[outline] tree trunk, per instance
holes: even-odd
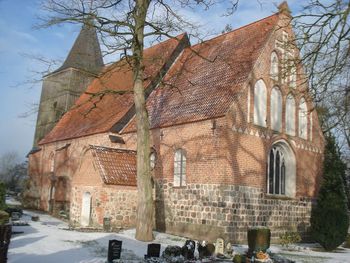
[[[153,226],[154,206],[152,192],[152,186],[150,172],[150,142],[149,121],[146,107],[145,94],[143,84],[143,73],[144,69],[143,62],[143,54],[144,28],[147,11],[149,4],[149,0],[137,0],[134,12],[135,24],[135,35],[133,44],[134,82],[134,99],[136,115],[137,137],[137,180],[138,200],[136,226],[136,239],[142,241],[149,241],[153,240]]]

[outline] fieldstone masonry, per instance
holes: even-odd
[[[272,233],[272,240],[277,241],[280,234],[288,230],[293,231],[299,231],[306,239],[310,219],[312,200],[303,198],[279,198],[275,196],[269,196],[261,189],[252,187],[208,184],[189,184],[184,187],[173,187],[171,183],[158,184],[157,195],[164,197],[165,223],[167,232],[191,236],[196,234],[195,238],[201,238],[212,241],[221,235],[226,239],[236,242],[246,242],[247,228],[255,226],[266,226],[270,228]]]
[[[82,206],[82,197],[85,192],[89,192],[91,195],[91,207],[93,207],[91,215],[90,227],[98,228],[102,229],[103,225],[103,218],[107,217],[111,219],[111,230],[117,230],[134,226],[135,225],[136,215],[137,193],[136,189],[125,190],[110,188],[104,188],[103,190],[98,187],[91,188],[75,187],[73,192],[72,190],[72,198],[73,202],[71,204],[71,221],[72,226],[80,226]]]

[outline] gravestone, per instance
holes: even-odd
[[[197,243],[197,248],[200,260],[201,258],[202,260],[202,258],[207,256],[206,253],[206,242],[204,241],[200,242],[202,243],[198,242]]]
[[[200,259],[207,257],[211,257],[213,254],[215,250],[215,246],[213,244],[209,243],[205,242],[207,241],[202,241],[202,243],[197,242],[197,247]]]
[[[154,257],[160,257],[160,254],[161,244],[151,243],[152,244],[148,244],[147,251],[147,255],[145,255],[145,258]]]
[[[31,220],[34,221],[39,221],[39,216],[31,216]]]
[[[185,244],[182,248],[182,254],[186,260],[190,260],[194,259],[194,254],[196,245],[194,241],[192,240],[186,240]]]
[[[182,248],[178,246],[167,246],[164,251],[162,255],[162,257],[165,261],[166,262],[182,262],[184,261],[183,257],[181,253],[182,253]]]
[[[11,216],[12,221],[16,221],[20,220],[21,214],[18,212],[13,212],[12,211]]]
[[[111,218],[109,217],[104,217],[103,220],[103,227],[104,231],[109,232],[111,231]]]
[[[217,238],[215,245],[215,254],[217,255],[219,254],[223,255],[224,253],[224,240],[221,238]]]
[[[207,247],[207,249],[209,256],[212,256],[213,255],[215,251],[215,247],[214,244],[210,243],[208,243],[206,247]]]
[[[225,250],[225,255],[227,255],[232,256],[233,250],[232,245],[229,241],[226,245]]]
[[[113,263],[113,259],[114,260],[120,259],[121,255],[122,247],[122,241],[118,240],[109,240],[108,252],[108,256],[107,263]]]

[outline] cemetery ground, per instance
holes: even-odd
[[[141,242],[134,239],[135,229],[128,230],[118,233],[86,232],[81,232],[70,230],[67,223],[46,214],[32,211],[25,211],[21,221],[27,221],[29,226],[13,226],[14,233],[12,236],[8,254],[8,263],[19,263],[23,262],[30,263],[71,263],[75,262],[84,263],[103,263],[107,262],[108,245],[109,240],[116,239],[122,241],[121,262],[143,262],[143,258],[147,251],[147,243]],[[350,262],[350,249],[343,248],[339,248],[333,253],[323,252],[321,248],[315,244],[301,244],[294,246],[292,250],[288,250],[278,245],[273,245],[270,250],[296,262]],[[183,246],[186,239],[181,237],[155,232],[155,239],[152,243],[160,243],[162,252],[166,246],[173,245]],[[244,246],[235,245],[233,250],[239,253],[243,253],[248,247]],[[31,216],[39,216],[39,221],[31,221]],[[214,262],[221,262],[223,261],[217,260]]]

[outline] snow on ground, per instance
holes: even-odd
[[[30,211],[24,211],[24,215],[21,219],[28,222],[30,226],[13,226],[13,231],[18,232],[25,232],[12,235],[8,255],[9,263],[25,262],[28,263],[69,263],[73,262],[86,263],[103,263],[107,261],[108,241],[114,239],[123,240],[121,258],[128,262],[140,262],[146,253],[148,243],[141,242],[134,239],[135,230],[128,230],[117,234],[113,233],[85,232],[81,232],[69,230],[67,223],[61,221],[46,214]],[[164,250],[167,245],[184,245],[185,239],[160,233],[155,233],[155,243],[161,243]],[[38,215],[40,219],[38,222],[31,221],[31,215]]]
[[[112,239],[123,240],[121,257],[123,262],[141,262],[147,250],[147,243],[141,242],[134,239],[135,230],[127,230],[120,233],[81,232],[69,230],[67,223],[42,213],[29,211],[24,211],[24,215],[22,219],[28,222],[30,226],[14,226],[12,231],[19,232],[12,235],[8,256],[8,263],[20,263],[24,262],[29,263],[105,263],[107,259],[108,241]],[[318,251],[314,251],[317,247],[303,244],[296,248],[297,251],[288,251],[278,246],[271,246],[272,253],[278,253],[297,262],[311,263],[312,262],[333,262],[337,263],[350,262],[350,249],[339,248],[335,253],[331,253]],[[185,238],[159,233],[155,233],[155,238],[154,243],[160,243],[163,251],[167,245],[177,245],[181,246],[185,243]],[[235,251],[242,252],[246,251],[247,246],[234,246]],[[40,219],[37,223],[30,220],[32,215],[38,215]]]
[[[21,203],[13,197],[11,196],[6,196],[6,204],[9,205],[17,206],[21,206]]]
[[[325,252],[323,248],[317,244],[314,243],[310,244],[299,244],[288,249],[284,248],[279,245],[271,245],[270,249],[273,254],[278,254],[278,255],[294,261],[297,263],[315,263],[313,262],[322,263],[350,263],[350,249],[339,247],[333,252]],[[248,249],[247,245],[235,245],[233,249],[239,253],[244,253]]]

